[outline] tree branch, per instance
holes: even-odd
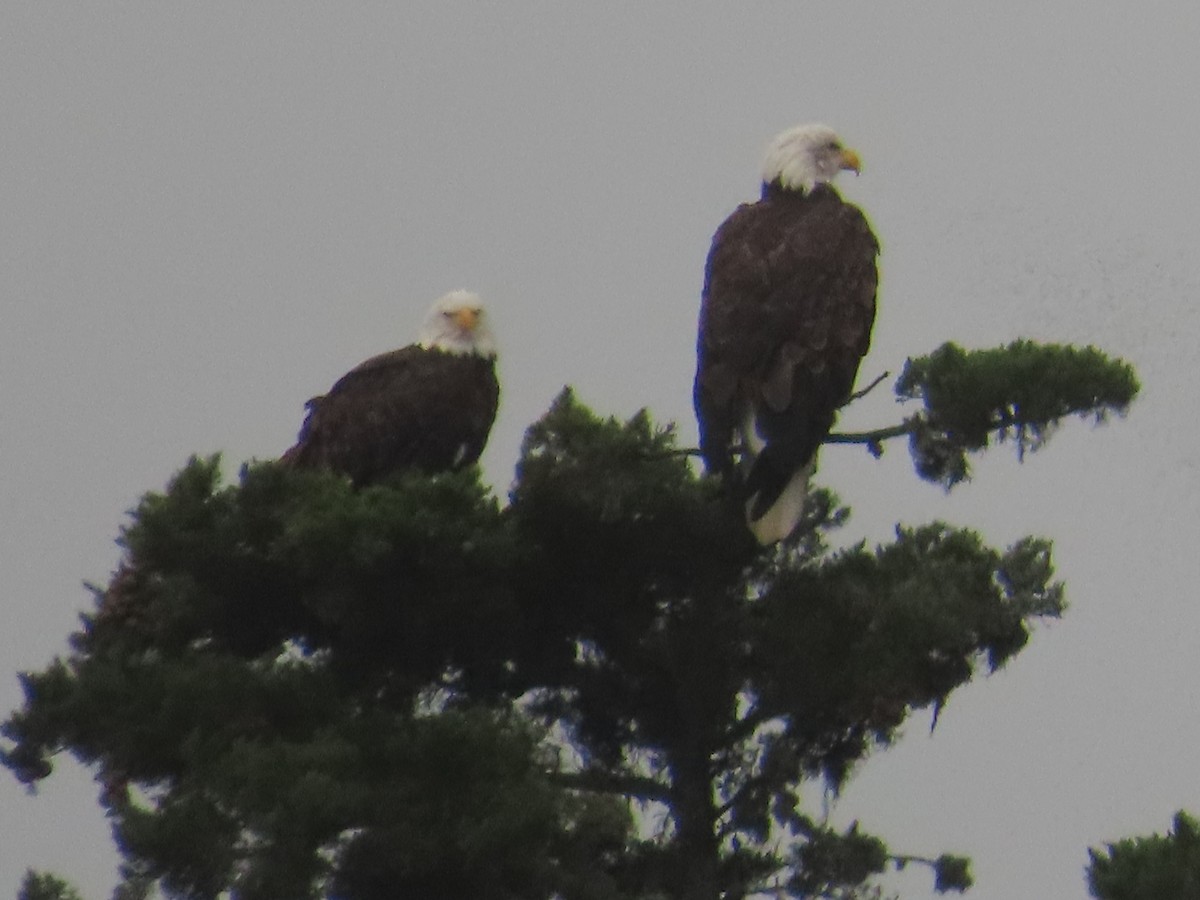
[[[724,731],[724,741],[727,746],[737,743],[752,736],[755,731],[759,726],[776,717],[776,714],[766,712],[761,709],[754,709]]]
[[[550,780],[563,787],[575,790],[608,794],[617,794],[641,800],[667,802],[670,797],[669,787],[649,777],[634,775],[613,773],[596,770],[587,770],[578,772],[549,772]]]
[[[842,405],[845,406],[865,396],[883,381],[890,376],[890,372],[885,370],[867,386],[851,394]]]
[[[661,459],[677,457],[702,457],[703,453],[699,448],[694,448],[687,447],[683,448],[674,448],[653,453],[643,454],[643,458],[650,459]]]
[[[865,444],[872,455],[877,457],[882,454],[882,441],[910,434],[915,426],[915,419],[907,419],[900,424],[864,432],[829,433],[821,443],[832,444]],[[702,451],[698,448],[685,447],[671,449],[644,455],[645,459],[660,459],[676,457],[702,457]],[[730,453],[735,456],[742,454],[745,450],[741,444],[735,444],[730,449]],[[1004,423],[998,423],[995,428],[1004,427]],[[859,393],[866,393],[870,386]]]
[[[855,432],[833,433],[826,436],[823,443],[855,443],[873,445],[885,440],[911,433],[914,427],[914,420],[909,419],[897,425],[886,427],[865,432]]]

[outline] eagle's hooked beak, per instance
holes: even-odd
[[[843,170],[849,170],[854,171],[857,176],[861,171],[861,163],[860,158],[855,150],[848,148],[844,148],[840,154],[840,168]]]
[[[455,311],[454,316],[455,321],[459,328],[466,332],[470,332],[475,329],[479,316],[479,310],[467,307]]]

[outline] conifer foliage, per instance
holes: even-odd
[[[1200,822],[1182,810],[1176,813],[1171,831],[1165,835],[1156,834],[1125,839],[1109,844],[1102,850],[1094,848],[1089,850],[1088,881],[1091,895],[1099,900],[1164,900],[1168,898],[1200,898]]]
[[[427,897],[711,900],[752,896],[851,897],[892,864],[928,863],[937,891],[964,891],[972,881],[966,858],[902,856],[862,829],[835,830],[801,800],[801,787],[813,778],[838,789],[865,756],[892,743],[913,710],[939,706],[954,689],[1010,660],[1029,641],[1031,623],[1065,608],[1046,539],[1032,537],[995,549],[971,530],[937,522],[901,529],[886,545],[837,547],[833,536],[848,514],[829,491],[814,491],[800,529],[779,547],[760,549],[721,483],[698,475],[687,453],[643,411],[624,422],[595,415],[566,390],[528,431],[509,502],[500,505],[472,470],[430,477],[414,473],[359,491],[337,476],[254,462],[225,485],[217,458],[190,460],[166,489],[144,496],[123,533],[123,558],[62,659],[21,677],[26,703],[3,724],[5,766],[29,784],[49,776],[53,755],[66,750],[93,767],[124,859],[123,898],[143,897],[152,886],[179,898],[342,898]],[[1025,345],[984,358],[948,351],[911,363],[897,391],[926,402],[919,417],[859,439],[870,444],[908,433],[919,471],[930,472],[920,429],[953,460],[1009,430],[1035,450],[1062,416],[1123,411],[1137,389],[1131,370],[1092,351],[1067,373],[1062,348]],[[1059,382],[1034,374],[1038,364],[1066,373]]]

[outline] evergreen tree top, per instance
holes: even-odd
[[[838,789],[863,759],[894,742],[913,711],[940,708],[955,689],[1009,661],[1026,645],[1036,620],[1060,616],[1065,605],[1048,541],[1034,536],[994,549],[977,532],[939,522],[902,528],[884,545],[836,547],[832,537],[848,515],[830,491],[815,491],[797,533],[777,547],[760,548],[718,480],[699,476],[689,454],[643,410],[626,421],[598,416],[565,390],[527,434],[507,505],[482,486],[477,469],[431,476],[410,473],[362,490],[337,476],[262,462],[244,466],[235,485],[221,482],[219,458],[192,459],[163,491],[144,496],[122,533],[123,559],[73,637],[69,656],[21,677],[26,702],[2,724],[4,765],[29,784],[49,776],[54,755],[66,749],[94,769],[126,862],[126,897],[157,883],[169,896],[258,898],[427,896],[625,898],[744,896],[761,889],[796,897],[848,896],[888,866],[919,862],[932,868],[937,890],[963,890],[972,880],[965,858],[900,856],[863,830],[836,831],[801,803],[801,788],[811,778]],[[948,346],[908,367],[897,390],[924,401],[925,410],[874,442],[909,433],[922,467],[921,432],[961,456],[1007,434],[1034,450],[1063,416],[1121,412],[1137,390],[1131,372],[1091,351],[1021,345],[978,355]],[[630,805],[662,813],[669,826],[648,839],[636,831]]]

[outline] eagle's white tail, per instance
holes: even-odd
[[[787,537],[795,528],[801,518],[808,489],[808,483],[815,466],[815,460],[797,471],[792,477],[773,505],[758,520],[753,520],[749,517],[757,495],[750,497],[746,503],[747,523],[759,543],[765,546],[775,543]]]

